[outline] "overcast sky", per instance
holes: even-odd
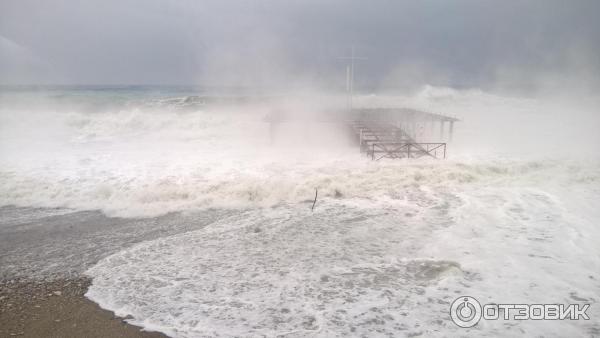
[[[368,58],[357,62],[357,81],[364,86],[390,86],[418,83],[474,87],[525,85],[538,81],[595,84],[600,73],[600,1],[557,0],[435,1],[262,0],[216,1],[101,0],[93,1],[43,0],[0,0],[0,82],[6,84],[179,84],[234,85],[290,83],[343,83],[345,63],[336,58],[348,53],[354,44],[358,55]]]

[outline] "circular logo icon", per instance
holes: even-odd
[[[477,300],[472,297],[468,296],[461,296],[455,300],[451,305],[450,311],[450,315],[454,323],[460,327],[465,328],[469,328],[474,326],[478,323],[482,316],[482,308],[480,304]]]

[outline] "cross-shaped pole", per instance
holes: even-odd
[[[346,89],[348,93],[348,106],[349,110],[352,110],[353,102],[353,95],[354,87],[353,83],[354,79],[354,66],[355,60],[366,60],[366,57],[361,57],[355,56],[355,49],[353,45],[351,48],[351,56],[346,56],[338,57],[338,59],[349,60],[351,64],[347,65],[346,74]]]

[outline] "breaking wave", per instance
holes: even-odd
[[[386,96],[367,96],[356,98],[363,105],[404,104],[455,115],[462,112],[456,138],[449,148],[450,161],[388,161],[372,162],[360,155],[338,127],[314,125],[307,131],[306,126],[289,124],[282,128],[275,143],[271,141],[269,127],[262,119],[274,106],[263,104],[265,99],[257,100],[241,97],[196,96],[178,92],[162,96],[153,91],[93,90],[9,93],[1,95],[0,122],[0,205],[71,208],[77,210],[101,210],[108,215],[130,217],[150,217],[170,212],[217,207],[234,208],[270,207],[282,204],[297,204],[312,199],[317,188],[320,198],[330,198],[349,203],[396,204],[414,191],[434,186],[450,189],[463,184],[480,184],[497,180],[527,184],[528,180],[597,181],[597,163],[555,160],[540,156],[521,161],[511,143],[517,135],[500,143],[510,147],[510,157],[500,155],[502,146],[484,141],[492,134],[482,121],[488,118],[478,113],[483,106],[509,121],[538,115],[535,101],[495,96],[477,91],[458,91],[451,89],[427,87],[412,97]],[[243,101],[245,105],[205,103],[218,101],[228,103]],[[535,142],[527,143],[537,153],[540,149]],[[503,125],[492,123],[492,128],[501,129]],[[561,140],[570,151],[576,148]],[[527,148],[521,142],[517,149]]]
[[[469,164],[458,162],[423,161],[419,163],[361,163],[358,154],[355,162],[338,160],[322,165],[311,163],[299,163],[285,164],[268,162],[251,166],[246,163],[243,172],[234,166],[204,163],[161,165],[157,164],[153,167],[109,168],[102,168],[102,159],[80,161],[78,170],[65,172],[49,170],[32,172],[28,175],[22,172],[0,172],[0,190],[4,191],[0,199],[0,204],[9,205],[59,208],[69,208],[79,210],[101,210],[108,215],[126,217],[152,217],[171,212],[208,208],[236,208],[271,207],[283,204],[301,204],[312,200],[316,188],[320,199],[333,199],[341,203],[362,203],[380,205],[399,205],[414,194],[434,188],[452,191],[463,185],[477,185],[501,182],[507,186],[526,185],[546,181],[567,185],[576,182],[598,182],[600,176],[599,167],[561,164],[554,161],[542,162],[510,162]]]

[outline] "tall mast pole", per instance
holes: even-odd
[[[354,44],[351,48],[351,70],[350,75],[351,79],[350,80],[350,90],[349,105],[350,111],[352,110],[353,106],[353,92],[354,72],[354,63],[355,59],[354,50]]]
[[[347,106],[349,110],[351,109],[350,94],[349,96],[350,90],[351,73],[351,69],[350,65],[347,65],[346,68],[346,91],[347,95],[346,99],[347,103]]]
[[[359,57],[355,56],[355,49],[354,44],[351,48],[351,52],[350,56],[339,57],[339,59],[350,60],[349,64],[346,69],[346,88],[348,95],[347,104],[348,102],[348,109],[351,111],[353,108],[353,102],[354,82],[354,78],[355,60],[365,60],[365,57]]]

